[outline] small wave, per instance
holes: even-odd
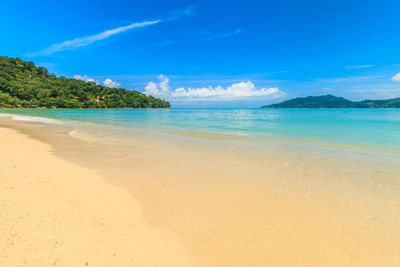
[[[212,139],[247,139],[247,136],[237,135],[232,135],[220,133],[203,132],[186,130],[176,130],[172,132],[174,132],[178,134],[188,136],[201,138]]]
[[[70,136],[76,139],[78,139],[85,142],[91,142],[89,143],[95,142],[95,138],[94,138],[87,134],[75,129],[76,130],[71,130],[69,133]]]
[[[5,113],[1,113],[0,116],[0,118],[6,118],[19,121],[25,121],[36,122],[54,124],[62,124],[62,121],[54,119],[49,118],[32,116],[20,115],[11,114]]]

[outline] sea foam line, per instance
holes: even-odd
[[[19,121],[24,121],[37,122],[53,124],[62,124],[62,121],[55,119],[48,118],[42,117],[30,116],[22,115],[18,115],[6,113],[0,113],[0,118],[6,118]]]

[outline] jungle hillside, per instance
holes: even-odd
[[[0,55],[0,108],[170,108],[170,102],[149,96],[137,91],[117,88],[112,88],[101,85],[94,82],[87,82],[75,79],[63,77],[57,77],[53,74],[49,73],[47,69],[43,67],[38,67],[32,62],[24,61],[18,58],[4,57]]]

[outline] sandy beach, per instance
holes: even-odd
[[[327,160],[303,154],[283,153],[272,153],[272,146],[264,151],[251,149],[243,140],[227,147],[231,139],[197,139],[188,141],[182,136],[178,139],[140,135],[118,134],[92,125],[77,131],[69,124],[63,125],[2,119],[0,123],[0,135],[2,142],[0,149],[0,266],[216,266],[397,266],[400,261],[398,187],[398,174],[395,168],[388,170],[355,162],[351,164],[336,162],[332,156]]]
[[[141,207],[127,192],[106,183],[93,171],[75,165],[53,156],[49,145],[39,142],[10,129],[0,128],[1,145],[0,154],[0,266],[159,266],[193,266],[194,262],[192,255],[186,244],[174,234],[162,231],[151,226],[143,219]]]
[[[21,1],[1,1],[0,82],[0,267],[46,266],[147,267],[400,267],[400,79],[399,28],[400,0],[376,1],[337,0],[313,1],[119,1]]]

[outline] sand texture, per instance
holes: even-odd
[[[0,266],[147,266],[192,266],[194,262],[191,252],[186,244],[177,236],[151,226],[143,219],[140,204],[124,190],[105,183],[95,172],[73,164],[52,155],[50,146],[30,138],[10,129],[0,128],[1,143],[0,154]]]

